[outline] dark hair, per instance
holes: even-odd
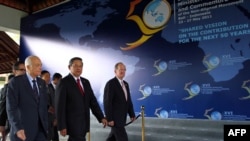
[[[75,58],[71,58],[69,62],[69,66],[71,66],[72,65],[74,61],[78,60],[82,61],[83,60],[79,57],[73,57]]]
[[[19,70],[19,66],[20,64],[24,64],[24,62],[22,61],[17,61],[19,62],[14,63],[12,67],[13,70]]]
[[[115,70],[118,69],[119,64],[120,65],[124,65],[125,66],[122,62],[119,62],[115,64]]]
[[[59,73],[54,73],[52,79],[53,80],[62,78],[62,75]]]
[[[10,74],[8,77],[8,81],[12,78],[16,76],[14,74]]]
[[[50,72],[46,70],[42,70],[41,73],[40,77],[41,75],[41,77],[47,73],[48,73]]]

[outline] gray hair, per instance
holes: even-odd
[[[39,59],[39,57],[35,56],[28,56],[25,60],[25,67],[29,66],[27,65],[32,65],[32,60],[36,58]]]
[[[115,70],[119,68],[117,67],[120,65],[122,65],[126,67],[122,62],[117,62],[119,63],[116,63],[114,68]]]

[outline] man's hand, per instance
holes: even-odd
[[[108,124],[110,126],[114,126],[114,121],[109,121]]]
[[[2,140],[4,141],[6,137],[6,135],[5,126],[0,126],[0,132],[2,136]]]
[[[5,126],[0,126],[0,132],[5,132]]]
[[[103,126],[104,129],[108,124],[107,120],[105,119],[107,118],[103,118],[101,122],[102,122]]]
[[[5,134],[5,126],[0,126],[0,132],[3,133],[4,132]]]
[[[51,106],[49,106],[48,112],[52,114],[56,113],[55,112],[54,108]]]
[[[62,129],[61,131],[60,129],[60,133],[64,138],[67,134],[67,129]]]
[[[16,134],[17,136],[17,137],[23,141],[27,140],[26,139],[25,133],[24,130],[19,130],[19,132],[18,130]]]
[[[54,119],[53,124],[53,126],[57,126],[57,119]]]
[[[135,116],[134,118],[133,116],[131,119],[132,122],[136,120]]]

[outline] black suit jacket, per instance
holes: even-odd
[[[48,88],[50,93],[49,94],[49,105],[52,105],[50,106],[55,107],[55,90],[54,86],[50,83],[49,85],[48,83]]]
[[[37,78],[37,82],[39,90],[40,99],[38,104],[34,95],[34,93],[30,84],[27,74],[26,74],[12,78],[8,85],[7,95],[6,99],[7,105],[7,112],[9,121],[11,125],[10,137],[12,141],[18,140],[16,136],[16,132],[19,130],[24,129],[27,140],[35,140],[36,133],[42,128],[42,129],[44,132],[45,136],[47,136],[48,130],[48,125],[47,96],[47,90],[46,86],[45,81],[38,77]],[[39,119],[40,119],[42,127],[40,127],[39,126]]]
[[[104,108],[107,120],[110,121],[114,121],[115,125],[113,126],[121,127],[125,126],[128,113],[131,118],[135,116],[134,110],[130,94],[130,91],[128,83],[125,80],[124,82],[127,92],[127,102],[126,100],[124,92],[120,83],[118,79],[115,77],[107,82],[104,89]]]
[[[56,91],[55,97],[56,103],[55,103],[57,122],[58,120],[58,130],[67,129],[68,136],[69,135],[77,135],[85,133],[89,131],[90,125],[90,109],[95,116],[98,120],[100,123],[102,118],[104,118],[103,114],[95,96],[91,87],[90,82],[86,79],[82,77],[81,76],[81,81],[83,85],[84,89],[84,95],[83,97],[78,87],[75,78],[70,74],[65,77],[61,79],[57,86]]]
[[[7,118],[6,103],[6,97],[8,84],[9,83],[5,84],[3,88],[1,89],[0,100],[0,126],[5,126],[6,124]]]

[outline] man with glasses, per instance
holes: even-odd
[[[8,84],[5,84],[4,88],[1,90],[0,105],[0,131],[2,135],[2,137],[1,141],[6,141],[6,138],[10,130],[10,126],[8,122],[6,108],[6,96]],[[12,68],[12,73],[14,73],[9,76],[17,76],[25,74],[26,71],[25,68],[24,62],[20,61],[19,61],[15,63]],[[10,80],[11,79],[7,80],[10,81]]]
[[[24,63],[25,62],[19,61],[17,62],[13,65],[13,70],[12,70],[14,75],[16,76],[20,75],[25,74],[26,71]]]

